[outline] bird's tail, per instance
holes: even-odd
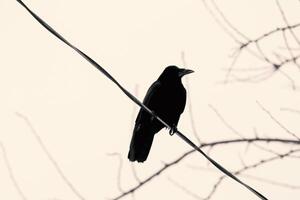
[[[128,159],[133,162],[133,161],[144,162],[147,158],[151,148],[153,140],[155,134],[150,131],[147,128],[135,127],[131,141],[130,145],[130,149],[128,155]]]

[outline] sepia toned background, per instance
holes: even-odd
[[[131,163],[126,159],[135,116],[139,108],[130,100],[110,81],[75,52],[58,40],[37,23],[16,1],[0,0],[0,140],[1,144],[0,161],[0,199],[60,200],[73,199],[111,199],[139,183],[134,177]],[[26,4],[71,42],[88,54],[113,75],[124,86],[141,100],[149,87],[167,65],[186,67],[196,72],[183,79],[189,94],[188,105],[180,120],[178,128],[196,143],[194,126],[202,143],[239,137],[218,118],[214,108],[239,133],[246,137],[260,136],[274,138],[293,138],[262,109],[261,104],[293,133],[299,132],[300,114],[282,111],[284,107],[299,110],[300,94],[297,86],[300,80],[298,67],[287,67],[283,70],[291,79],[275,71],[269,78],[254,83],[228,78],[227,74],[239,45],[218,25],[209,11],[213,8],[211,2],[198,0],[106,1],[93,0],[85,1],[34,1],[26,0]],[[222,174],[208,163],[200,154],[194,153],[160,175],[125,199],[195,199],[195,194],[204,198]],[[285,25],[275,1],[215,1],[235,27],[250,38],[255,38],[266,32]],[[294,157],[275,161],[246,172],[250,175],[293,185],[294,189],[240,176],[243,180],[271,199],[298,199],[300,194],[300,161]],[[141,181],[191,148],[175,135],[170,137],[167,131],[163,130],[156,137],[147,162],[134,165],[135,171]],[[230,170],[236,170],[243,166],[269,157],[270,153],[245,144],[231,144],[212,148],[210,155]],[[254,195],[233,180],[225,179],[211,199],[257,199]],[[263,46],[271,57],[277,53],[288,54],[280,34],[263,42]],[[300,19],[300,1],[280,1],[291,23],[298,23]],[[234,65],[247,68],[265,67],[269,65],[248,54],[243,54]],[[260,145],[283,153],[293,148],[289,145],[260,143]],[[248,76],[247,72],[241,71],[237,75]],[[69,186],[76,188],[77,194]],[[211,170],[200,170],[205,167]]]

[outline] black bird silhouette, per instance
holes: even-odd
[[[170,134],[175,131],[177,125],[181,114],[184,110],[186,102],[186,90],[182,84],[181,79],[184,75],[194,72],[194,71],[187,69],[182,69],[175,66],[167,66],[159,77],[151,86],[148,90],[143,102],[145,106],[146,106],[151,110],[164,121],[168,124],[173,127],[170,131]],[[147,112],[142,109],[140,109],[136,120],[130,145],[130,149],[128,155],[128,160],[133,161],[143,162],[147,159],[154,137],[154,135],[162,129],[165,126]]]

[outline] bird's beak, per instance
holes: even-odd
[[[182,76],[195,72],[193,70],[187,69],[181,69],[181,71],[179,73],[179,77],[184,77]]]

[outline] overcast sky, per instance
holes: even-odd
[[[75,52],[54,37],[35,21],[16,1],[0,0],[0,140],[4,147],[15,176],[25,196],[31,200],[61,199],[59,200],[78,199],[61,178],[37,141],[26,121],[19,117],[16,112],[26,116],[67,177],[85,198],[91,200],[111,198],[119,194],[117,177],[119,162],[119,156],[109,156],[110,153],[119,153],[123,161],[121,180],[121,186],[125,190],[136,184],[127,155],[134,119],[139,108],[130,100],[111,82]],[[289,81],[283,76],[277,73],[265,81],[253,84],[245,82],[222,84],[227,75],[225,69],[229,67],[233,59],[232,55],[239,46],[222,29],[214,20],[201,0],[106,1],[95,0],[85,1],[56,0],[48,1],[34,1],[26,0],[26,4],[66,38],[93,58],[141,100],[150,84],[155,81],[164,68],[169,65],[183,66],[182,52],[184,52],[187,67],[196,72],[188,76],[190,100],[192,104],[195,126],[201,140],[206,142],[238,137],[224,125],[209,106],[214,106],[233,127],[245,136],[253,136],[254,126],[261,136],[291,138],[258,106],[257,100],[273,113],[283,123],[295,132],[300,131],[299,116],[279,110],[283,107],[299,109],[300,94],[293,90]],[[189,166],[207,166],[207,161],[200,155],[194,154],[183,161],[135,193],[135,198],[144,200],[161,198],[186,199],[194,199],[170,182],[170,178],[192,190],[200,196],[205,196],[221,174],[215,168],[211,171],[192,170]],[[284,24],[275,1],[216,1],[218,5],[234,25],[250,38],[255,38],[266,32]],[[156,137],[148,159],[144,164],[135,164],[139,178],[144,178],[163,166],[163,162],[171,161],[191,149],[176,136],[170,137],[164,129]],[[248,163],[268,157],[268,153],[257,150],[253,147],[245,151],[245,145],[229,145],[215,148],[210,154],[230,170],[238,169],[241,165],[241,157]],[[249,174],[293,184],[300,183],[299,161],[291,159],[275,162],[249,172]],[[292,190],[250,179],[243,179],[271,199],[297,199],[300,195],[299,190]],[[212,199],[255,199],[256,197],[247,190],[231,180],[226,180]],[[13,185],[6,167],[4,157],[0,153],[0,199],[19,200],[20,196]],[[291,23],[299,22],[300,1],[293,0],[282,3]],[[190,110],[187,106],[177,127],[189,137],[196,142],[191,125]],[[250,67],[260,67],[266,64],[251,56],[242,56],[235,66]],[[275,37],[262,45],[267,49],[280,50],[281,41]],[[294,79],[299,71],[292,69],[286,69]],[[285,152],[287,146],[273,145],[280,152]],[[187,84],[186,77],[182,83]]]

